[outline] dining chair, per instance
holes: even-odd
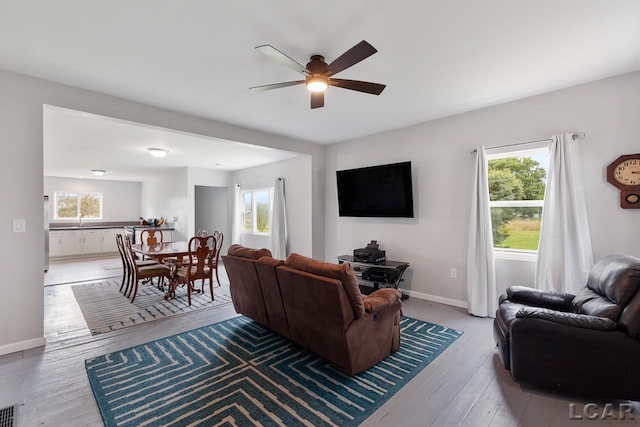
[[[223,232],[215,230],[213,234],[216,241],[215,258],[212,264],[212,268],[215,270],[216,280],[219,286],[221,286],[221,282],[220,282],[218,270],[221,251],[223,240]]]
[[[149,246],[154,246],[159,244],[163,244],[163,233],[161,230],[153,229],[145,229],[140,233],[141,244]],[[163,259],[162,262],[168,261],[168,259]]]
[[[121,285],[119,291],[126,294],[128,292],[131,281],[131,268],[129,265],[125,251],[125,248],[122,234],[116,234],[116,242],[118,251],[120,255],[123,267],[123,273]],[[154,260],[145,260],[143,261],[137,261],[137,265],[142,266],[147,266],[159,264]]]
[[[200,293],[204,293],[204,282],[208,279],[212,301],[214,300],[213,287],[213,264],[215,259],[216,239],[212,234],[207,236],[195,236],[190,239],[188,245],[188,262],[177,270],[176,275],[176,280],[181,284],[185,284],[187,289],[188,303],[191,306],[191,292],[193,291]],[[201,291],[196,291],[195,285],[195,280],[201,280]]]
[[[140,262],[136,261],[131,245],[131,242],[128,236],[124,240],[124,245],[126,258],[129,265],[130,273],[130,284],[128,292],[126,296],[131,299],[132,304],[134,302],[138,289],[139,281],[147,279],[151,280],[154,278],[158,278],[159,282],[158,286],[160,286],[160,281],[163,281],[165,277],[170,280],[172,270],[170,266],[161,263],[157,263],[153,265],[144,265]]]
[[[145,245],[152,246],[163,243],[163,234],[161,230],[151,229],[144,229],[141,233],[140,237],[141,239],[141,243]]]

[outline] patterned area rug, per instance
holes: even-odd
[[[401,348],[372,368],[351,378],[323,359],[244,317],[240,317],[85,361],[89,380],[106,426],[226,425],[230,426],[265,425],[355,426],[362,422],[459,337],[462,333],[452,329],[407,317],[402,318]]]
[[[168,301],[164,299],[164,293],[154,285],[148,284],[141,284],[133,304],[119,291],[120,279],[112,279],[93,283],[72,286],[72,290],[90,330],[92,335],[96,335],[124,328],[170,316],[177,315],[230,303],[231,299],[228,286],[214,287],[214,293],[215,301],[211,301],[207,283],[205,294],[198,294],[192,293],[192,305],[188,306],[186,291],[183,286],[177,288],[175,299]]]

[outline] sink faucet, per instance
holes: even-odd
[[[82,227],[82,218],[80,215],[79,222],[79,227]]]

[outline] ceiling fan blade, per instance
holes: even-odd
[[[345,52],[328,65],[328,69],[331,71],[331,75],[334,75],[356,64],[377,52],[375,48],[367,42],[363,40]]]
[[[352,90],[371,94],[378,95],[385,89],[386,85],[382,84],[375,83],[362,81],[341,79],[329,79],[328,84],[332,86],[348,89]]]
[[[320,108],[324,106],[324,92],[311,92],[311,109]]]
[[[309,74],[305,66],[302,65],[277,49],[270,45],[262,45],[254,48],[266,56],[267,56],[282,63],[290,68],[301,73],[305,74]]]
[[[297,81],[292,81],[265,85],[257,86],[249,88],[250,90],[255,92],[286,87],[305,83],[305,80],[301,80]]]

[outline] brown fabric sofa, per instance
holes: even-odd
[[[365,370],[379,362],[399,347],[400,339],[401,294],[396,289],[380,289],[367,296],[361,295],[355,273],[349,263],[335,264],[318,261],[296,254],[291,254],[286,261],[274,259],[268,250],[247,248],[233,244],[226,255],[222,257],[230,282],[231,297],[236,311],[286,337],[330,361],[346,372],[352,375]]]

